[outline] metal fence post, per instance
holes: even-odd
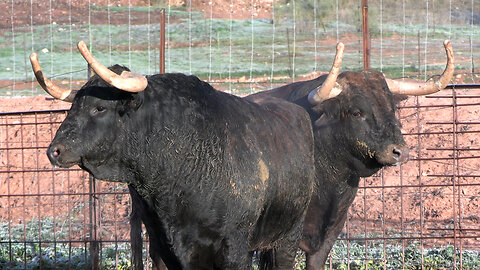
[[[368,0],[362,0],[362,19],[363,39],[363,55],[364,69],[366,69],[370,68],[370,40],[368,22]]]
[[[164,74],[165,72],[165,45],[166,41],[165,40],[166,20],[166,13],[164,7],[161,11],[160,20],[160,60],[160,74]]]
[[[92,269],[99,269],[99,251],[98,230],[97,231],[98,225],[99,218],[98,220],[98,198],[96,195],[96,182],[95,178],[91,175],[89,175],[89,198],[90,232],[90,256],[91,256],[90,260],[92,265]]]

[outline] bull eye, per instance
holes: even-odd
[[[102,106],[98,106],[96,107],[93,109],[92,109],[91,113],[92,115],[96,115],[97,114],[105,111],[106,109],[106,108]]]
[[[351,113],[353,114],[352,115],[357,118],[362,116],[362,113],[359,111],[355,111]]]

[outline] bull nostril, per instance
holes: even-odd
[[[58,157],[60,153],[60,150],[56,147],[52,147],[54,148],[50,148],[48,152],[49,155],[53,157]]]
[[[402,155],[402,150],[395,148],[394,148],[392,152],[393,152],[394,158],[398,160]]]
[[[385,165],[399,165],[409,160],[409,148],[405,145],[406,146],[399,144],[401,145],[390,144],[382,151],[377,154],[377,161],[382,164]]]
[[[47,150],[47,154],[51,161],[56,160],[58,159],[61,154],[61,152],[60,148],[55,146],[56,147],[52,147]]]

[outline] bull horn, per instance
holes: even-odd
[[[145,76],[132,72],[124,71],[119,75],[110,70],[106,67],[99,63],[92,55],[83,41],[78,42],[78,48],[80,52],[84,58],[99,77],[112,86],[124,91],[131,92],[140,92],[144,90],[147,86],[148,82]]]
[[[30,56],[30,60],[34,74],[38,82],[43,89],[54,98],[72,103],[77,91],[74,91],[57,86],[46,77],[45,77],[43,73],[36,53],[32,53]]]
[[[426,95],[438,92],[446,87],[452,78],[454,73],[454,62],[453,51],[451,43],[449,40],[445,40],[444,45],[447,57],[447,62],[446,67],[444,71],[440,77],[436,80],[418,83],[419,82],[405,82],[401,80],[386,79],[389,88],[392,93],[396,94],[417,96]]]
[[[327,99],[338,95],[342,90],[340,86],[336,82],[338,76],[340,72],[340,68],[343,57],[344,47],[343,43],[339,42],[336,47],[336,53],[332,68],[326,79],[323,84],[310,92],[308,96],[308,100],[312,105],[316,105]],[[338,91],[333,91],[335,89]]]

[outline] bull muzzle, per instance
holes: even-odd
[[[385,150],[378,154],[376,158],[379,163],[383,165],[390,166],[397,166],[402,164],[408,161],[409,159],[409,154],[410,148],[406,145],[400,145],[392,144],[387,146]]]
[[[48,147],[47,151],[47,155],[52,165],[59,167],[66,168],[68,168],[74,165],[79,163],[80,159],[80,158],[76,157],[67,151],[65,147],[61,144],[53,144],[53,143]]]

